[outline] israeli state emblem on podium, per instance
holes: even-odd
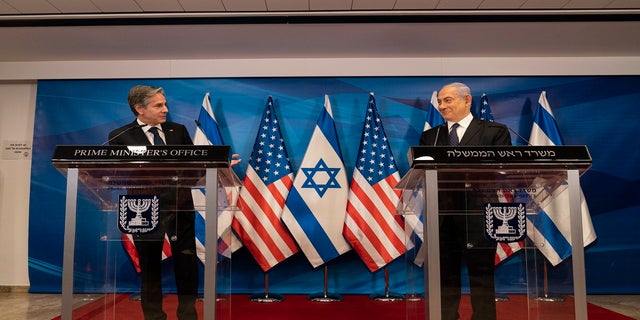
[[[155,195],[120,195],[118,203],[118,227],[121,232],[128,234],[144,234],[151,233],[157,230],[159,225],[159,198]]]
[[[526,208],[524,203],[484,203],[485,238],[498,242],[515,242],[523,240],[526,235]]]

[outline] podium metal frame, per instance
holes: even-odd
[[[181,168],[188,168],[192,170],[204,170],[206,201],[206,211],[217,215],[218,207],[218,179],[220,175],[220,170],[228,169],[226,176],[227,181],[239,185],[239,180],[229,168],[229,146],[154,146],[134,147],[133,150],[170,150],[175,147],[184,150],[199,150],[198,156],[187,156],[183,152],[168,158],[142,155],[133,157],[97,158],[78,151],[89,150],[106,150],[106,154],[112,154],[110,150],[120,150],[132,147],[120,146],[57,146],[52,159],[52,164],[67,177],[66,195],[64,244],[63,250],[62,293],[61,320],[71,320],[73,311],[74,267],[76,225],[79,178],[80,170],[92,168],[139,169],[177,166]],[[217,229],[217,219],[207,219],[205,227],[206,233],[204,279],[204,310],[203,319],[212,320],[216,318]],[[89,154],[104,154],[101,152],[92,152]]]
[[[439,224],[427,221],[438,221],[439,216],[438,193],[438,173],[443,172],[463,172],[477,169],[497,172],[510,169],[535,170],[566,170],[566,178],[570,200],[569,207],[571,226],[572,259],[575,319],[587,319],[586,287],[581,209],[581,192],[579,176],[591,166],[591,159],[586,146],[551,146],[547,147],[537,146],[471,147],[463,146],[453,147],[431,146],[410,147],[408,157],[412,168],[397,185],[395,189],[412,190],[417,181],[424,180],[424,222],[423,227],[426,249],[426,260],[424,265],[425,295],[429,299],[425,304],[425,320],[441,320],[441,299],[439,233]]]

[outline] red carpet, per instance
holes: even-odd
[[[283,301],[272,303],[251,302],[248,295],[234,295],[218,302],[217,313],[217,320],[251,320],[255,319],[268,320],[352,320],[356,319],[377,320],[401,319],[420,320],[424,319],[424,301],[414,302],[403,301],[387,302],[374,301],[365,295],[348,295],[338,302],[315,302],[308,300],[306,295],[286,295]],[[537,319],[551,320],[556,319],[574,319],[573,303],[570,298],[563,302],[542,302],[528,299],[522,295],[509,296],[509,302],[497,302],[498,320]],[[138,320],[143,318],[139,302],[130,300],[128,294],[119,294],[104,297],[76,309],[73,314],[73,320],[94,320],[103,319]],[[588,316],[590,320],[634,320],[631,318],[588,303]],[[167,295],[165,299],[165,309],[170,319],[174,319],[177,300],[176,295]],[[470,310],[468,296],[464,296],[461,308],[462,319],[468,319]],[[203,311],[203,301],[196,304],[201,319]],[[522,314],[522,310],[527,310],[527,302],[532,314]],[[51,320],[60,320],[59,316]]]

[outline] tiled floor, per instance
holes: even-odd
[[[61,296],[58,294],[34,294],[28,293],[23,290],[13,290],[13,292],[0,292],[0,319],[25,320],[49,320],[56,316],[60,315]],[[589,302],[609,309],[636,319],[640,319],[640,295],[591,295],[587,297]],[[95,299],[97,295],[75,295],[74,300],[76,305],[81,305]]]

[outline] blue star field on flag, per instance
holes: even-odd
[[[270,184],[278,180],[284,176],[292,172],[288,156],[279,127],[277,118],[273,110],[273,102],[272,97],[268,97],[268,106],[265,115],[261,121],[258,137],[259,141],[255,147],[249,159],[249,165],[253,167],[255,171],[265,184]]]
[[[376,183],[397,171],[395,161],[392,155],[390,145],[382,129],[381,120],[376,108],[374,96],[370,94],[360,148],[360,154],[357,161],[357,165],[358,169],[361,173],[371,185]]]

